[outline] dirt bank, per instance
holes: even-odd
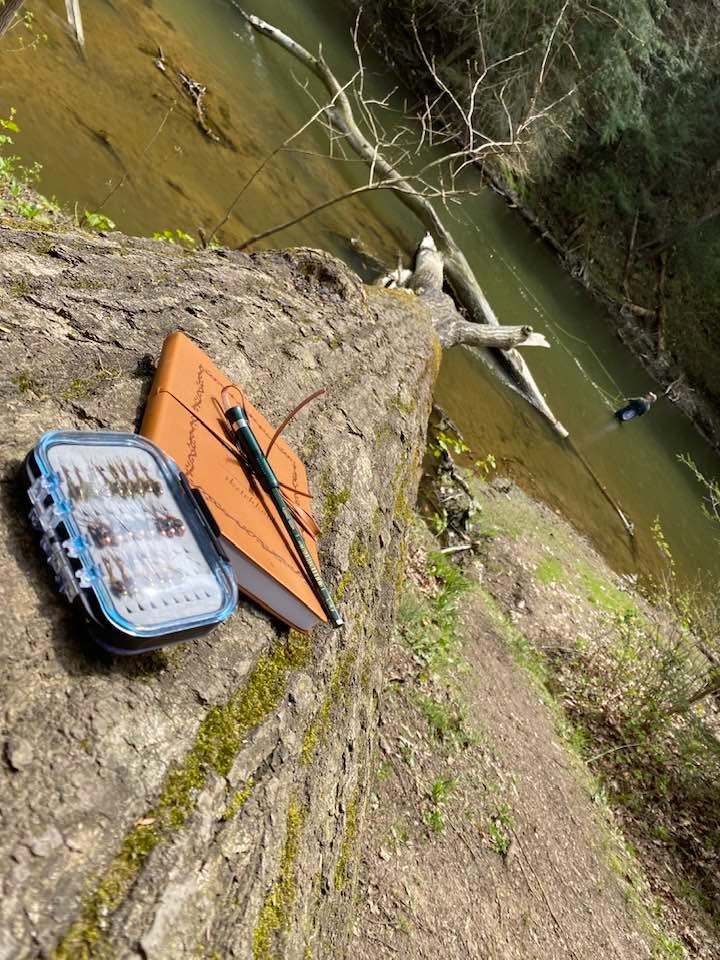
[[[353,954],[365,960],[404,956],[413,959],[440,955],[455,958],[593,960],[606,956],[624,960],[719,956],[712,919],[686,891],[702,888],[701,873],[679,855],[680,843],[663,824],[696,816],[678,796],[666,807],[640,779],[634,809],[622,805],[629,786],[617,770],[607,777],[598,759],[614,752],[606,743],[592,743],[560,679],[561,667],[587,639],[604,637],[617,617],[642,603],[565,522],[505,481],[474,487],[482,509],[467,532],[481,541],[475,558],[449,570],[453,557],[466,558],[472,553],[437,555],[440,544],[423,529],[416,528],[408,588],[400,604],[399,626],[391,649],[374,758],[375,777],[362,856],[360,908],[354,926]],[[641,776],[642,766],[633,759],[626,781]]]

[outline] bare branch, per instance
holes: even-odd
[[[163,117],[159,125],[141,152],[139,159],[141,161],[148,152],[155,141],[159,136],[176,105],[178,101],[174,99]],[[97,206],[97,210],[101,210],[119,188],[122,187],[130,176],[130,172],[126,170],[121,178],[114,184],[106,195]]]
[[[539,74],[536,91],[538,93],[544,82],[545,76],[545,72],[549,55],[558,29],[571,0],[565,0],[552,31],[545,50]]]
[[[550,346],[543,334],[535,333],[530,326],[507,326],[491,327],[487,325],[475,324],[459,318],[452,323],[444,323],[436,327],[441,344],[446,348],[457,345],[464,345],[480,347],[488,347],[506,350],[515,347],[526,347],[531,346],[548,347]]]
[[[434,238],[444,257],[447,279],[456,297],[472,320],[498,326],[498,320],[482,291],[464,255],[430,201],[437,198],[445,203],[464,192],[444,189],[442,176],[440,189],[435,189],[421,179],[435,164],[428,164],[417,176],[405,177],[384,156],[378,144],[369,141],[356,122],[348,95],[321,56],[316,57],[281,31],[252,14],[246,12],[233,0],[233,4],[253,28],[285,49],[308,68],[325,86],[332,98],[324,113],[324,119],[345,136],[345,141],[372,169],[378,180],[332,199],[282,225],[249,238],[242,244],[241,249],[271,234],[300,222],[312,214],[346,198],[378,189],[391,189],[415,215]],[[546,417],[561,436],[567,436],[567,432],[552,413],[525,363],[514,349],[503,353],[506,364],[526,397]],[[474,152],[488,151],[493,148],[491,142],[486,142]],[[458,153],[449,157],[450,162],[457,157],[465,158],[467,153]],[[451,91],[447,90],[448,97],[460,107]]]
[[[209,244],[218,232],[228,221],[245,192],[273,158],[295,140],[329,109],[329,104],[323,104],[317,108],[315,113],[297,130],[270,153],[265,156],[262,161],[254,170],[236,195],[220,221],[213,229],[207,238],[206,244]],[[345,89],[355,81],[355,74],[344,87],[339,87],[333,96],[333,101],[338,97],[344,94]],[[334,141],[331,137],[331,146]]]

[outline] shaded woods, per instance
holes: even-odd
[[[471,101],[479,128],[498,140],[525,123],[525,133],[517,147],[492,160],[493,168],[521,201],[533,207],[544,227],[556,238],[572,272],[588,286],[614,299],[644,330],[643,350],[654,356],[667,350],[666,367],[678,363],[717,404],[720,399],[720,325],[717,320],[720,292],[714,268],[720,252],[720,131],[713,121],[717,108],[720,24],[716,0],[694,0],[681,6],[640,0],[610,0],[596,4],[578,0],[553,0],[549,3],[453,0],[376,0],[364,6],[365,32],[428,104],[433,102],[444,84],[456,94],[457,104],[446,101],[445,122],[467,136],[466,125],[459,118]],[[476,97],[476,80],[484,73],[483,97]],[[526,122],[546,110],[548,123]]]

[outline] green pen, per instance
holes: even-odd
[[[344,625],[343,619],[337,608],[307,547],[303,536],[287,505],[278,480],[267,458],[263,452],[250,426],[244,406],[234,405],[224,411],[233,431],[236,443],[240,451],[246,457],[251,469],[257,476],[265,490],[271,498],[297,550],[303,565],[327,616],[333,627],[338,628]]]

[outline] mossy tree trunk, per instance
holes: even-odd
[[[0,234],[0,338],[3,344],[2,407],[2,702],[3,742],[0,829],[3,893],[0,909],[0,958],[250,958],[342,957],[350,915],[357,836],[363,826],[376,698],[402,570],[402,537],[415,491],[439,349],[424,306],[406,295],[366,288],[332,257],[310,250],[248,256],[221,251],[196,253],[149,241],[4,229]],[[318,629],[309,639],[289,632],[248,602],[207,638],[164,652],[127,659],[100,656],[57,594],[33,542],[17,477],[22,458],[43,431],[58,428],[136,428],[164,336],[179,327],[196,340],[275,423],[305,394],[325,385],[329,394],[290,425],[289,440],[305,460],[323,524],[322,562],[348,625],[342,630]]]

